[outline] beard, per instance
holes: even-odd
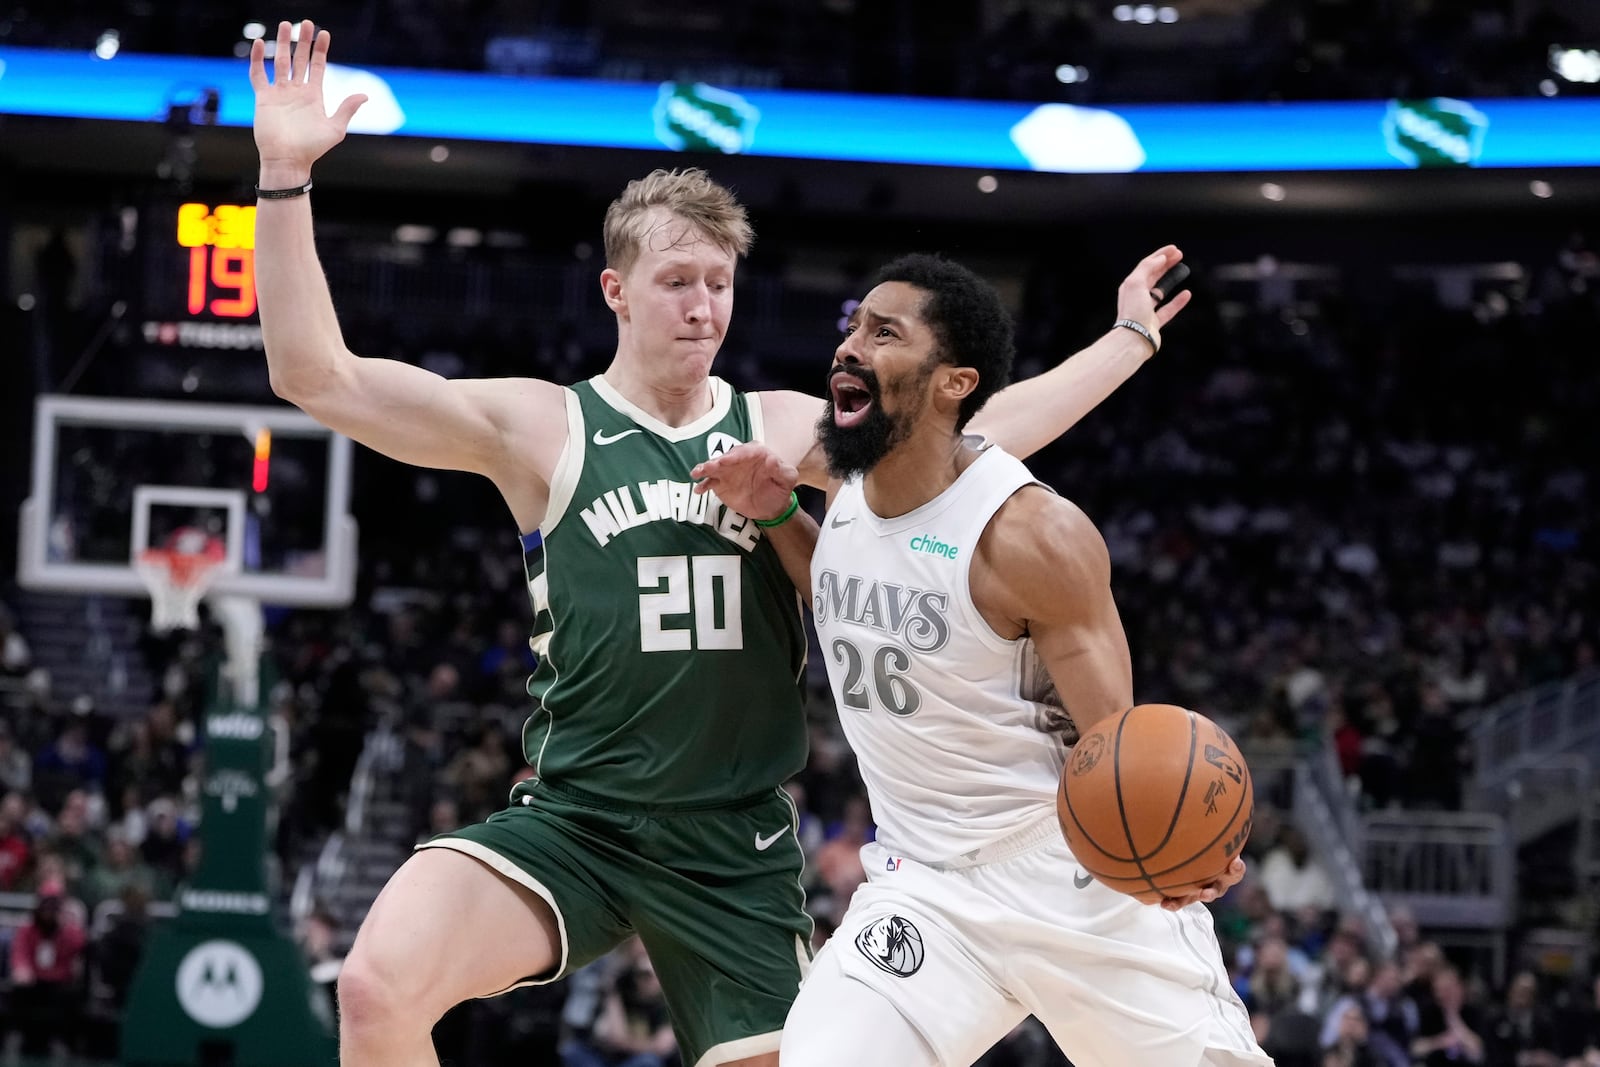
[[[835,405],[830,384],[824,410],[816,425],[817,438],[823,446],[830,475],[843,479],[867,473],[895,448],[909,438],[925,404],[924,389],[937,364],[931,359],[909,383],[892,391],[898,394],[921,398],[915,408],[892,415],[883,409],[883,393],[875,373],[863,367],[851,368],[850,372],[866,387],[871,396],[871,405],[865,417],[855,425],[844,427],[835,423]],[[829,370],[829,382],[838,371],[846,369],[836,364]]]

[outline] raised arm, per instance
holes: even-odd
[[[1051,370],[1013,384],[995,395],[967,427],[1023,459],[1063,434],[1128,380],[1154,353],[1161,340],[1161,330],[1190,302],[1191,294],[1184,290],[1160,307],[1151,287],[1184,257],[1180,249],[1169,245],[1144,258],[1118,289],[1117,317],[1143,324],[1154,340],[1154,345],[1133,329],[1116,327]],[[815,437],[815,423],[824,410],[824,399],[796,391],[769,391],[761,394],[766,417],[768,444],[796,469],[802,484],[832,490],[823,452]]]
[[[797,469],[769,446],[759,443],[743,443],[691,469],[691,477],[697,480],[696,493],[714,492],[725,505],[763,525],[763,533],[776,550],[790,580],[809,605],[811,594],[810,562],[820,529],[814,519],[801,507],[793,493],[798,481]],[[764,525],[782,519],[775,525]]]
[[[542,508],[543,478],[534,488],[524,485],[535,471],[548,475],[565,440],[564,401],[559,386],[535,380],[448,380],[420,368],[392,360],[356,357],[346,346],[314,244],[310,197],[300,195],[283,198],[260,197],[257,216],[256,281],[264,342],[273,391],[331,428],[397,460],[422,466],[473,471],[495,479],[526,530]],[[290,23],[279,23],[271,81],[266,72],[263,41],[254,42],[249,72],[256,96],[255,137],[260,156],[259,187],[266,190],[294,190],[309,183],[313,163],[342,140],[364,96],[348,96],[330,116],[322,99],[329,35],[303,22],[298,45],[291,55]],[[514,430],[527,423],[548,424],[541,447],[531,448]],[[518,506],[531,493],[539,504]]]
[[[1015,383],[994,396],[969,424],[970,432],[983,435],[1018,457],[1026,458],[1063,434],[1119,388],[1155,353],[1155,347],[1137,332],[1125,327],[1116,327],[1048,372]],[[1169,245],[1144,258],[1118,288],[1116,319],[1144,324],[1159,347],[1162,330],[1188,303],[1192,294],[1185,290],[1159,308],[1151,290],[1159,278],[1184,257],[1177,247]]]
[[[1110,558],[1102,536],[1080,508],[1040,487],[1017,492],[995,517],[980,541],[971,576],[974,603],[998,633],[1030,637],[1075,725],[1081,730],[1133,705],[1131,655],[1110,586]],[[1220,879],[1187,894],[1162,900],[1160,905],[1173,911],[1194,902],[1214,900],[1244,877],[1244,865],[1238,859]]]

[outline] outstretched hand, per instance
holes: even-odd
[[[689,474],[697,481],[694,491],[698,493],[714,492],[723,504],[752,519],[768,520],[778,517],[789,507],[792,493],[799,480],[797,469],[762,443],[743,443],[694,467]]]
[[[1133,320],[1145,325],[1160,344],[1161,329],[1182,311],[1192,299],[1192,292],[1186,289],[1158,307],[1158,302],[1171,294],[1152,292],[1156,282],[1169,270],[1183,259],[1183,252],[1174,245],[1167,245],[1142,260],[1121,284],[1118,291],[1117,316]]]
[[[330,37],[328,30],[316,31],[311,19],[301,22],[297,46],[291,42],[291,22],[279,22],[270,82],[266,72],[264,40],[255,40],[250,53],[250,79],[255,95],[254,133],[265,182],[289,184],[306,180],[315,161],[344,139],[356,111],[368,98],[362,94],[347,96],[329,116],[324,99],[324,81]],[[268,172],[282,177],[268,179]]]

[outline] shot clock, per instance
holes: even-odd
[[[246,319],[256,313],[254,262],[256,206],[188,202],[177,206],[175,239],[178,246],[187,250],[187,270],[184,277],[185,307],[190,316],[212,315],[222,319]]]
[[[225,202],[161,200],[143,207],[138,229],[141,267],[134,289],[140,295],[143,339],[153,348],[165,348],[258,351],[262,348],[255,283],[255,206]]]

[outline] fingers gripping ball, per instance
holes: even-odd
[[[1175,705],[1139,705],[1103,720],[1084,733],[1070,752],[1057,795],[1058,817],[1067,842],[1080,866],[1109,887],[1149,902],[1181,894],[1220,877],[1239,853],[1250,833],[1254,795],[1249,770],[1232,739],[1213,721]]]

